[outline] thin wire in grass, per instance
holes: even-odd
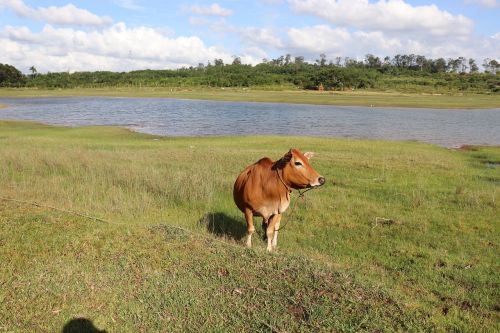
[[[28,201],[11,198],[4,197],[0,197],[0,200],[26,204],[42,208],[46,208],[58,211],[72,215],[74,215],[82,217],[93,220],[111,224],[121,224],[107,220],[97,217],[81,213],[74,211],[63,209],[48,205],[46,205],[31,201]]]
[[[36,202],[4,197],[0,196],[0,200],[1,200],[19,203],[35,206],[37,207],[50,209],[64,213],[81,217],[92,220],[114,225],[118,225],[123,226],[124,224],[108,220],[94,216],[70,210],[68,210],[48,205],[41,204]],[[203,234],[195,232],[189,229],[174,225],[170,224],[163,223],[160,225],[173,229],[181,230],[189,234],[197,236],[206,240],[218,242],[227,245],[234,246],[239,248],[240,245],[233,243],[220,239]],[[303,194],[308,191],[306,191],[301,194],[299,190],[300,196],[296,200],[295,205],[300,197],[304,198]],[[282,228],[278,229],[281,230],[286,224]]]
[[[0,196],[0,200],[30,205],[42,208],[46,208],[68,214],[77,216],[96,221],[99,221],[104,223],[123,226],[124,224],[108,220],[74,211],[60,208],[31,201],[19,200],[19,199],[3,197]],[[240,246],[210,236],[194,232],[194,231],[182,227],[164,223],[160,225],[173,229],[180,230],[189,234],[194,235],[207,240],[214,241],[227,245],[236,246]]]

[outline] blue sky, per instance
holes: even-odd
[[[4,50],[0,54],[0,63],[12,64],[25,72],[33,64],[42,72],[51,71],[109,70],[123,71],[144,68],[174,68],[193,65],[218,58],[230,63],[235,55],[241,57],[244,63],[255,63],[287,53],[314,61],[320,53],[325,53],[328,59],[345,56],[361,59],[368,53],[393,56],[398,53],[416,53],[431,57],[474,57],[480,64],[484,58],[500,58],[500,0],[452,0],[437,1],[415,0],[327,0],[183,1],[112,0],[108,1],[52,0],[0,0],[0,44]]]

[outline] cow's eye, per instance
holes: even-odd
[[[295,164],[297,166],[302,166],[302,163],[300,161],[296,161]]]

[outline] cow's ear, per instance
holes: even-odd
[[[286,163],[288,163],[292,158],[292,151],[291,149],[283,156],[282,160]]]
[[[308,160],[310,159],[314,156],[314,152],[306,152],[303,154]]]

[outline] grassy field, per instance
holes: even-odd
[[[408,331],[497,332],[500,327],[499,221],[500,147],[487,147],[450,150],[422,143],[288,137],[161,138],[108,127],[65,128],[24,122],[0,121],[0,220],[0,332],[57,331],[94,326],[109,332],[194,331],[302,331],[355,332]],[[245,231],[244,219],[232,201],[232,184],[241,169],[261,157],[278,158],[291,147],[317,152],[311,164],[328,179],[325,187],[308,193],[297,209],[296,216],[280,234],[277,253],[267,255],[264,242],[255,237],[254,249],[245,249],[240,243]],[[85,218],[62,210],[95,216],[108,222]],[[6,198],[39,203],[39,207]]]
[[[129,97],[151,97],[215,100],[234,101],[271,102],[331,105],[348,105],[385,107],[448,108],[500,108],[500,95],[458,94],[451,95],[415,94],[408,94],[396,92],[355,91],[343,92],[325,92],[298,90],[262,90],[229,88],[223,89],[191,88],[182,89],[158,88],[147,87],[143,88],[92,88],[43,90],[23,88],[13,89],[4,88],[0,89],[0,97],[43,97],[66,96],[106,96]]]

